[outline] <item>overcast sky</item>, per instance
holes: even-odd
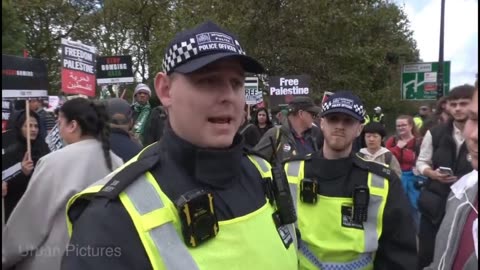
[[[478,72],[478,0],[445,0],[444,61],[451,61],[451,87],[466,83],[473,84]],[[403,7],[408,16],[414,35],[420,54],[420,58],[426,62],[433,62],[438,61],[439,48],[440,14],[441,0],[395,0],[399,5]]]

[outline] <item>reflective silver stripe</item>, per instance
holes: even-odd
[[[381,196],[370,194],[370,200],[368,209],[368,213],[367,222],[364,223],[364,230],[365,246],[364,248],[365,252],[375,252],[378,248],[378,239],[377,228],[378,214],[384,197]],[[371,178],[371,186],[374,187],[383,189],[385,185],[384,178],[370,172]]]
[[[378,214],[383,198],[380,196],[370,194],[370,201],[368,209],[368,213],[367,222],[364,222],[364,241],[365,245],[364,250],[366,252],[375,252],[378,248],[378,241],[377,228]]]
[[[335,262],[324,262],[320,261],[308,247],[308,246],[304,241],[300,240],[299,249],[301,254],[312,264],[319,269],[324,270],[349,270],[362,269],[373,263],[373,253],[364,253],[360,254],[358,258],[352,261],[339,263]]]
[[[293,161],[288,163],[287,176],[297,177],[299,176],[300,168],[301,161]]]
[[[298,213],[297,208],[297,197],[298,197],[297,193],[297,189],[298,189],[296,184],[293,184],[289,183],[290,192],[291,192],[292,199],[294,206],[296,212]]]
[[[161,258],[164,263],[167,270],[188,269],[198,270],[198,267],[192,257],[180,236],[177,233],[171,221],[165,224],[152,229],[149,233]],[[148,181],[145,175],[142,176],[126,188],[125,192],[137,211],[142,215],[146,214],[152,211],[165,207],[159,195],[154,188]]]
[[[137,211],[140,215],[144,215],[154,210],[165,207],[164,205],[155,189],[147,180],[145,175],[143,175],[129,186],[125,191],[125,192],[133,203]]]
[[[385,184],[384,183],[384,178],[375,174],[371,173],[371,185],[374,187],[383,189]]]
[[[267,161],[266,161],[262,158],[259,157],[255,155],[251,155],[250,157],[251,157],[256,161],[263,173],[268,173],[269,171],[269,167]]]

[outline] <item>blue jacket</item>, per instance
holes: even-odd
[[[132,140],[127,132],[121,129],[117,128],[112,128],[110,136],[110,144],[111,150],[125,162],[129,160],[139,153],[142,148],[139,144]]]

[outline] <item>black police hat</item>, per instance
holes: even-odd
[[[176,35],[172,42],[168,46],[165,54],[162,66],[164,71],[168,74],[175,72],[187,74],[195,71],[215,61],[228,57],[236,57],[243,66],[246,72],[258,74],[264,72],[263,66],[256,60],[246,55],[243,49],[235,36],[229,33],[210,21],[208,21],[192,29],[184,31]]]

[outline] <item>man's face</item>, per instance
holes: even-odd
[[[225,148],[231,146],[234,136],[241,124],[244,116],[243,109],[245,103],[244,84],[245,74],[242,66],[235,59],[225,59],[213,63],[191,74],[176,74],[167,77],[163,72],[157,75],[155,83],[157,93],[162,102],[169,112],[170,124],[177,135],[199,147],[210,148]]]
[[[352,145],[353,140],[360,135],[362,128],[361,122],[357,120],[348,115],[341,113],[332,113],[322,118],[321,123],[321,129],[323,132],[325,140],[325,145],[331,149],[335,151],[343,151]]]
[[[419,108],[419,115],[424,116],[429,116],[431,112],[429,107],[425,106],[423,106]]]
[[[139,92],[135,95],[135,99],[139,104],[143,105],[147,104],[148,100],[149,100],[149,96],[148,93],[144,92],[145,91],[141,91]]]
[[[468,119],[467,119],[463,133],[465,138],[467,147],[472,160],[471,159],[472,167],[476,170],[478,170],[478,88],[474,93],[472,100],[467,109],[467,113]]]
[[[312,127],[313,123],[314,120],[316,116],[315,113],[309,111],[299,110],[299,112],[298,114],[305,129],[309,129]]]
[[[40,109],[41,105],[41,101],[37,100],[30,100],[28,104],[29,104],[29,109],[32,111],[38,111],[36,110]]]
[[[471,101],[470,99],[460,98],[462,99],[453,100],[449,100],[448,103],[447,108],[448,106],[448,111],[455,121],[459,122],[463,122],[466,121],[467,117],[467,109]]]

